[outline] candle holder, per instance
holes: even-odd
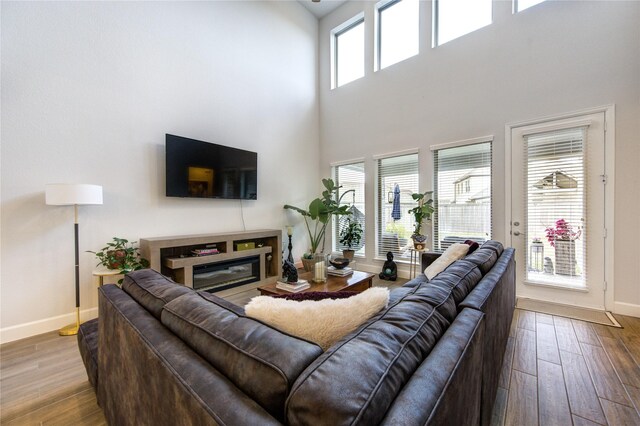
[[[327,281],[328,274],[327,255],[321,254],[315,254],[313,260],[313,276],[312,280],[317,283],[323,283]]]
[[[289,242],[288,245],[288,249],[289,251],[287,259],[289,262],[294,263],[293,257],[292,254],[292,247],[293,249],[292,242],[292,235],[288,235]]]

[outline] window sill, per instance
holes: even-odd
[[[525,285],[539,287],[558,289],[584,293],[589,293],[589,286],[579,287],[569,286],[553,284],[537,282],[533,281],[524,280],[523,282]]]

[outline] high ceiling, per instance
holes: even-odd
[[[301,4],[312,13],[319,19],[325,16],[346,2],[346,0],[322,0],[319,2],[313,2],[310,0],[297,0]]]

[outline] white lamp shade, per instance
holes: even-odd
[[[103,204],[103,197],[102,186],[89,184],[46,184],[45,188],[45,200],[47,205],[99,205]]]

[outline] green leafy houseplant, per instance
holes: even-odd
[[[418,202],[418,205],[408,211],[408,212],[414,216],[415,223],[414,224],[414,230],[412,237],[417,249],[419,243],[423,247],[427,237],[420,233],[425,219],[429,220],[434,210],[432,205],[433,201],[432,199],[426,199],[427,195],[431,193],[430,191],[423,193],[413,193],[412,196],[413,200]]]
[[[96,266],[102,265],[111,270],[118,270],[122,274],[149,267],[149,261],[141,256],[138,248],[134,245],[136,242],[130,242],[126,239],[114,237],[113,241],[109,242],[99,252],[89,251],[87,252],[95,254],[99,261]],[[119,282],[121,284],[122,278]]]
[[[315,253],[317,253],[322,242],[322,251],[324,251],[324,239],[327,225],[332,216],[351,215],[348,205],[340,205],[342,199],[348,192],[354,192],[353,190],[345,191],[338,199],[338,193],[340,186],[336,186],[333,180],[329,179],[321,179],[325,189],[322,193],[321,197],[312,200],[306,210],[290,205],[284,205],[285,209],[293,210],[299,213],[303,216],[310,241],[310,252],[305,254],[304,258],[312,258]]]
[[[355,221],[349,216],[346,226],[345,226],[340,233],[340,238],[339,242],[345,246],[349,248],[344,250],[343,251],[343,256],[352,260],[353,260],[354,253],[353,246],[356,246],[360,244],[361,239],[363,231],[361,224],[357,221]]]

